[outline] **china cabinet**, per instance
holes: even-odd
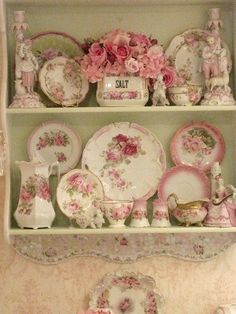
[[[222,36],[229,47],[233,63],[233,67],[230,79],[230,86],[235,92],[236,58],[236,1],[230,0],[149,0],[125,1],[99,0],[95,1],[79,0],[1,0],[0,12],[1,28],[1,80],[0,91],[2,128],[5,136],[7,151],[5,186],[4,230],[7,239],[20,253],[44,262],[48,259],[53,262],[63,259],[63,254],[59,257],[59,252],[63,245],[74,248],[81,241],[81,248],[77,250],[64,252],[65,256],[86,255],[101,255],[107,257],[112,255],[114,260],[119,260],[119,255],[125,247],[125,241],[135,241],[136,247],[146,241],[147,246],[152,247],[149,251],[137,252],[131,247],[128,254],[124,253],[124,260],[130,260],[157,253],[165,255],[165,250],[156,250],[160,239],[168,245],[172,246],[170,254],[181,256],[181,242],[184,246],[183,235],[188,242],[195,241],[198,248],[195,253],[201,260],[201,246],[198,241],[210,241],[212,245],[220,239],[219,252],[236,241],[236,227],[225,228],[197,227],[184,227],[172,226],[164,228],[147,227],[143,228],[128,227],[115,229],[106,227],[99,229],[84,229],[71,225],[69,220],[63,215],[53,198],[56,215],[52,228],[46,229],[21,229],[17,226],[14,216],[18,201],[20,185],[20,173],[15,161],[28,160],[27,149],[27,139],[34,129],[46,121],[54,120],[65,123],[78,132],[84,149],[87,142],[98,129],[113,122],[130,122],[140,124],[155,134],[165,150],[167,161],[167,168],[173,166],[170,153],[170,144],[175,131],[185,124],[191,121],[206,121],[219,129],[224,137],[226,147],[226,151],[222,165],[225,181],[229,184],[236,186],[236,106],[165,106],[119,107],[100,107],[96,100],[96,84],[90,84],[89,92],[79,106],[73,107],[64,107],[54,106],[49,98],[43,97],[44,108],[9,108],[14,94],[14,64],[15,42],[11,27],[14,20],[14,11],[25,11],[29,28],[26,32],[27,37],[31,37],[41,32],[53,31],[69,34],[80,42],[89,37],[97,38],[111,29],[119,28],[152,35],[166,48],[174,36],[178,35],[191,28],[204,28],[207,20],[207,13],[210,8],[219,7],[224,25]],[[110,241],[110,249],[113,253],[105,252],[104,247],[113,235],[115,243],[123,243],[121,249],[112,247]],[[56,177],[49,177],[53,187],[52,195],[56,195]],[[211,251],[203,253],[206,258],[214,256],[217,252],[211,246]],[[43,249],[47,247],[39,258],[36,247]],[[95,246],[86,252],[86,243]],[[191,258],[194,254],[187,256],[183,252],[182,256]],[[53,238],[57,241],[54,245]],[[132,253],[136,256],[131,258]],[[153,199],[148,202],[152,203]]]

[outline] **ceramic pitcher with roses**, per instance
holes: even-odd
[[[58,162],[54,163],[50,165],[45,162],[41,162],[34,157],[33,160],[28,162],[26,161],[16,161],[16,163],[19,167],[21,172],[21,185],[20,189],[18,205],[14,215],[15,220],[20,228],[31,228],[35,229],[42,228],[50,228],[55,217],[55,212],[52,204],[51,195],[49,184],[49,178],[52,173],[53,168],[57,166],[57,173],[59,173]]]

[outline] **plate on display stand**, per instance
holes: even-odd
[[[217,128],[210,124],[204,121],[195,121],[186,124],[176,131],[171,141],[170,149],[173,162],[177,165],[181,164],[194,166],[206,172],[209,172],[214,163],[217,162],[221,163],[224,157],[225,153],[225,142],[222,134]]]
[[[101,181],[103,185],[106,198],[112,200],[126,200],[147,199],[152,196],[155,192],[160,179],[166,168],[166,164],[165,153],[161,144],[155,136],[148,130],[138,124],[126,122],[118,122],[106,126],[97,131],[88,142],[84,149],[82,159],[82,168],[87,168],[96,175]]]
[[[90,308],[108,308],[112,309],[115,314],[129,313],[130,314],[144,314],[148,313],[159,314],[160,312],[159,310],[162,302],[163,302],[162,298],[156,291],[156,287],[155,282],[153,278],[149,276],[145,276],[139,273],[130,273],[120,273],[110,274],[106,275],[100,283],[90,294],[90,299],[89,304]]]
[[[33,131],[30,135],[27,142],[27,150],[30,160],[35,156],[42,162],[47,162],[49,165],[58,160],[60,168],[60,173],[64,173],[74,168],[77,164],[79,162],[82,151],[82,143],[80,138],[78,134],[70,127],[64,123],[59,121],[49,121],[42,124],[35,129]]]
[[[201,70],[202,60],[202,51],[206,44],[204,37],[206,30],[202,29],[189,29],[178,35],[173,38],[165,51],[168,59],[171,63],[176,68],[178,73],[182,72],[187,79],[188,83],[193,85],[205,87],[205,80],[203,74]],[[227,45],[223,41],[223,47],[226,48],[227,54],[228,68],[229,73],[232,66],[230,51]]]
[[[32,50],[33,54],[37,57],[40,67],[42,67],[43,63],[56,57],[61,56],[71,58],[79,56],[82,57],[84,53],[80,43],[72,36],[64,32],[50,31],[43,32],[37,33],[30,37],[32,44]]]
[[[102,185],[99,179],[92,173],[85,169],[74,169],[65,174],[61,179],[58,185],[57,190],[57,202],[60,209],[69,219],[75,219],[78,224],[83,228],[90,226],[96,228],[96,226],[101,227],[103,222],[104,222],[103,215],[97,204],[99,201],[103,200],[104,194]]]
[[[82,75],[81,71],[80,66],[75,60],[64,57],[57,57],[50,60],[46,61],[42,67],[39,73],[39,78],[40,86],[42,90],[47,96],[51,100],[55,103],[65,107],[76,106],[82,102],[86,95],[89,89],[89,84],[86,78]]]

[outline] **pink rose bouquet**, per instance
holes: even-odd
[[[101,80],[106,75],[133,75],[142,77],[146,79],[150,79],[155,80],[159,74],[163,74],[164,81],[169,85],[173,83],[175,79],[175,73],[172,67],[168,66],[168,62],[162,46],[158,44],[157,40],[150,38],[143,34],[138,34],[131,32],[127,32],[120,29],[116,29],[108,33],[96,41],[90,40],[84,45],[84,50],[86,53],[80,60],[81,68],[83,73],[88,80],[93,83]]]

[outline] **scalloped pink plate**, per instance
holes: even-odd
[[[172,139],[170,147],[171,155],[173,162],[177,165],[182,164],[187,165],[194,166],[206,172],[210,170],[214,162],[220,162],[223,160],[225,152],[225,142],[223,137],[221,133],[217,128],[206,122],[202,121],[198,122],[192,122],[185,125],[178,130],[177,131]]]
[[[175,193],[179,199],[187,202],[192,201],[210,198],[211,195],[210,182],[208,178],[204,172],[195,167],[191,166],[182,165],[178,165],[166,171],[160,181],[158,188],[158,192],[159,198],[166,201],[168,197],[171,193]]]

